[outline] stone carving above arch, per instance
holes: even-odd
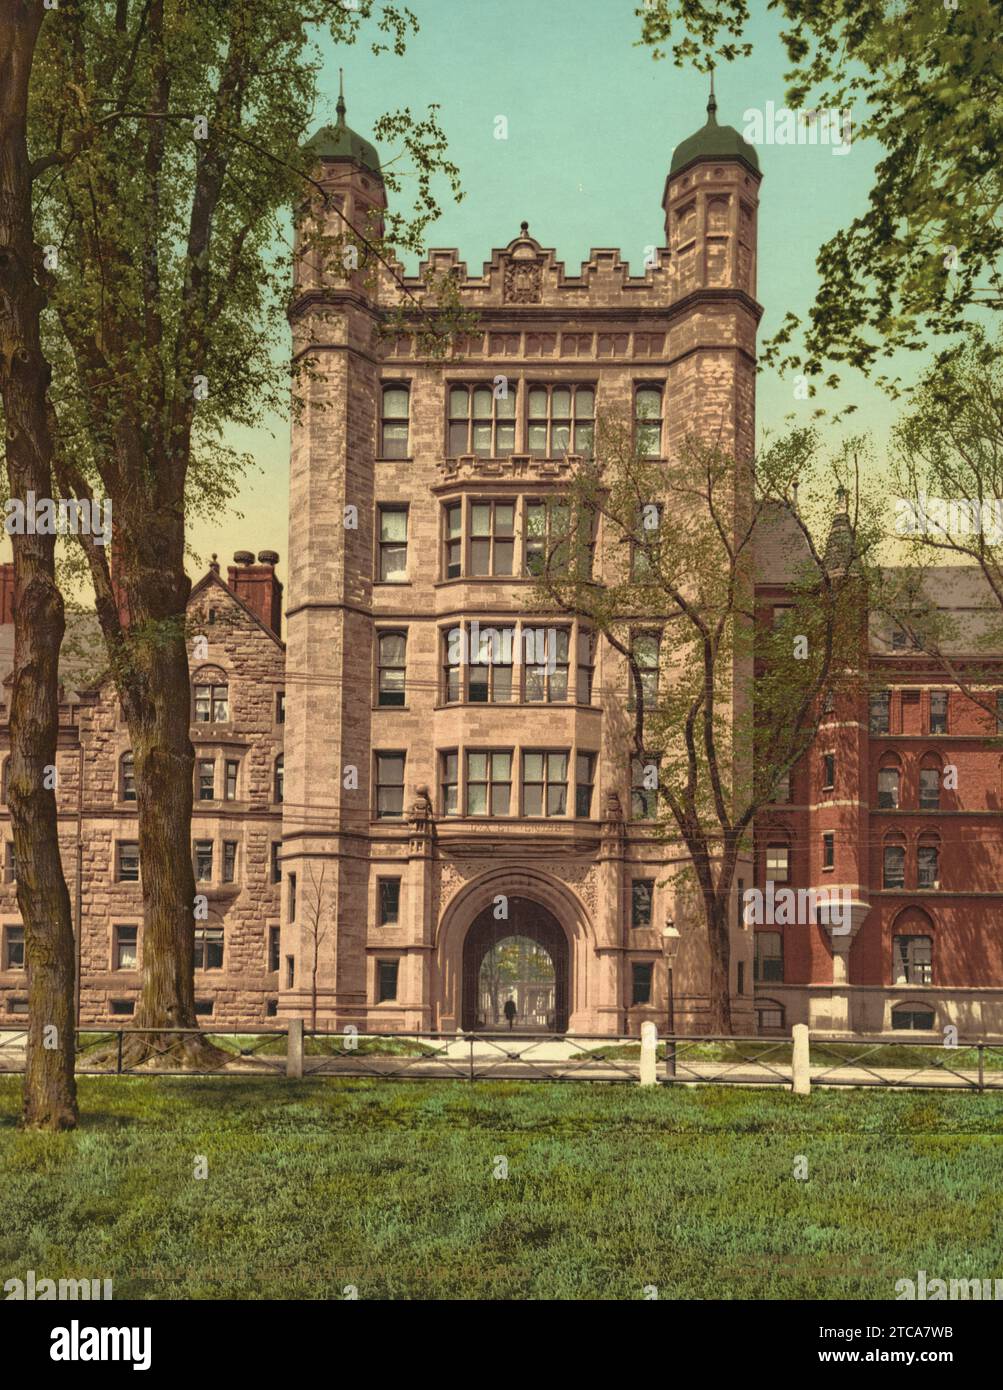
[[[439,875],[438,904],[440,912],[465,884],[491,871],[503,871],[495,858],[452,860],[441,864]],[[551,877],[559,879],[574,890],[588,909],[590,915],[594,915],[597,905],[597,867],[594,862],[582,863],[549,863],[547,872]],[[525,873],[526,869],[513,865],[509,869],[514,876]]]
[[[561,865],[550,863],[545,871],[528,864],[500,865],[496,858],[451,860],[442,864],[439,875],[438,912],[440,927],[454,916],[454,909],[462,912],[458,899],[469,897],[471,916],[497,894],[507,892],[515,896],[538,897],[541,903],[556,913],[566,927],[572,925],[570,917],[576,918],[580,926],[591,935],[597,907],[597,869],[594,863],[567,864]]]
[[[504,276],[503,295],[505,302],[534,304],[540,302],[542,297],[542,264],[537,260],[513,260],[509,261],[505,268]]]

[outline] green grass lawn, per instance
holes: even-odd
[[[34,1268],[38,1277],[113,1277],[116,1298],[338,1298],[353,1284],[360,1298],[639,1299],[650,1284],[665,1298],[892,1298],[899,1277],[1003,1277],[1003,1096],[825,1090],[805,1099],[782,1092],[707,1087],[678,1090],[590,1084],[246,1078],[82,1078],[80,1130],[63,1136],[18,1133],[19,1080],[0,1077],[0,1281]],[[199,1154],[209,1160],[206,1180],[192,1176]],[[808,1162],[807,1181],[793,1176],[800,1155]],[[508,1178],[495,1177],[499,1158],[507,1159]]]

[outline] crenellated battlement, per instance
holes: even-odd
[[[523,222],[521,234],[505,246],[494,250],[489,261],[483,263],[480,275],[472,275],[455,248],[433,248],[415,276],[403,276],[402,296],[420,291],[432,277],[451,274],[456,277],[462,301],[474,309],[499,308],[508,311],[523,308],[546,309],[549,305],[563,313],[606,308],[632,313],[642,306],[663,307],[673,302],[672,259],[667,248],[650,247],[649,262],[640,274],[634,274],[618,248],[593,248],[577,274],[568,274],[564,261],[558,259],[554,248],[547,248],[528,234],[528,225]],[[387,289],[392,285],[388,274]]]

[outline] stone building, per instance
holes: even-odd
[[[196,922],[196,1008],[208,1024],[259,1023],[276,1010],[278,994],[279,859],[284,718],[284,650],[279,634],[282,587],[275,575],[276,554],[239,552],[224,584],[216,561],[191,593],[192,737],[196,753],[192,849],[198,889],[207,898],[208,916]],[[56,768],[61,850],[78,944],[79,1018],[86,1024],[128,1023],[140,991],[142,959],[142,892],[134,786],[128,733],[111,680],[103,674],[103,646],[94,621],[71,624],[63,650],[60,722]],[[0,891],[0,1008],[10,1021],[26,1013],[23,930],[16,900],[14,855],[6,796],[7,753],[3,753],[0,832],[3,842],[3,880]],[[0,566],[0,654],[9,673],[13,649],[13,566]],[[7,746],[9,674],[0,711],[0,740]]]
[[[706,1032],[708,968],[699,913],[670,887],[683,847],[655,837],[626,736],[627,670],[578,620],[559,623],[527,607],[540,554],[562,536],[562,495],[577,461],[589,453],[597,411],[627,412],[650,459],[668,462],[691,431],[749,459],[755,435],[757,156],[734,130],[717,123],[713,99],[705,126],[675,149],[664,185],[665,241],[632,270],[615,249],[596,249],[574,275],[523,225],[476,275],[450,250],[433,250],[414,279],[323,273],[303,238],[290,317],[295,355],[314,361],[292,437],[285,646],[275,552],[238,552],[224,582],[215,563],[192,591],[192,736],[196,752],[192,856],[210,917],[196,924],[196,993],[205,1022],[249,1026],[299,1016],[325,1027],[425,1031],[492,1026],[498,1005],[518,999],[518,1027],[633,1035],[647,1018],[685,1033]],[[782,799],[757,819],[755,851],[736,870],[730,991],[736,1032],[784,1032],[797,1021],[834,1033],[961,1030],[963,1035],[1003,1036],[1003,900],[998,829],[1003,772],[997,722],[944,681],[943,674],[862,612],[862,677],[819,713],[819,738]],[[138,994],[142,961],[141,882],[128,738],[93,627],[83,623],[67,646],[57,768],[61,842],[79,946],[81,1022],[96,1025],[127,1021]],[[377,223],[387,202],[376,149],[348,128],[340,101],[337,122],[311,141],[330,237]],[[381,334],[383,315],[432,273],[450,273],[478,329],[446,360],[423,353],[418,337]],[[742,891],[774,885],[845,888],[852,905],[850,930],[744,922]],[[26,1009],[22,940],[5,794],[0,800],[0,1019],[12,1025]],[[769,624],[790,598],[790,547],[763,542],[755,557],[758,620]],[[970,575],[947,572],[934,597],[969,624],[992,609]],[[12,665],[12,573],[0,565],[0,675]],[[973,628],[955,658],[986,663]],[[0,707],[0,756],[5,770],[6,709]],[[298,210],[301,229],[319,214],[316,204]]]
[[[520,936],[546,949],[554,963],[555,1026],[581,1033],[636,1033],[645,1018],[666,1026],[670,1008],[667,940],[680,931],[671,1005],[678,1028],[706,1032],[707,966],[700,940],[665,881],[682,850],[655,840],[648,819],[652,800],[633,778],[624,722],[627,670],[578,620],[558,626],[526,609],[536,558],[560,531],[562,493],[577,459],[589,452],[597,410],[630,412],[653,459],[667,460],[693,431],[748,459],[754,439],[758,158],[735,130],[717,124],[713,97],[705,127],[676,148],[664,184],[665,243],[633,270],[615,249],[598,249],[571,275],[526,225],[475,274],[450,250],[434,250],[404,290],[418,290],[428,274],[450,273],[478,324],[461,351],[443,361],[423,353],[418,337],[380,335],[380,317],[403,293],[389,274],[375,284],[345,258],[324,274],[303,235],[291,319],[295,353],[315,363],[292,441],[287,626],[288,658],[280,1013],[371,1029],[444,1030],[478,1026],[479,975],[487,953],[506,937]],[[300,230],[321,215],[330,238],[377,221],[387,203],[376,150],[347,126],[343,101],[336,122],[310,142],[329,210],[300,209]],[[735,912],[732,929],[732,1005],[738,1029],[752,1028],[752,941]],[[548,660],[526,644],[525,630],[553,630]],[[479,661],[487,629],[495,646],[488,665]]]

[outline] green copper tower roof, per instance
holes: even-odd
[[[755,147],[745,140],[733,127],[719,125],[716,118],[717,104],[712,87],[707,109],[708,119],[703,127],[678,145],[673,154],[670,170],[670,178],[697,160],[736,160],[745,164],[755,173],[759,174],[759,160]]]
[[[345,121],[346,105],[341,91],[336,106],[337,124],[323,127],[306,143],[305,151],[320,159],[350,159],[377,175],[381,174],[379,157],[374,145],[349,128]]]

